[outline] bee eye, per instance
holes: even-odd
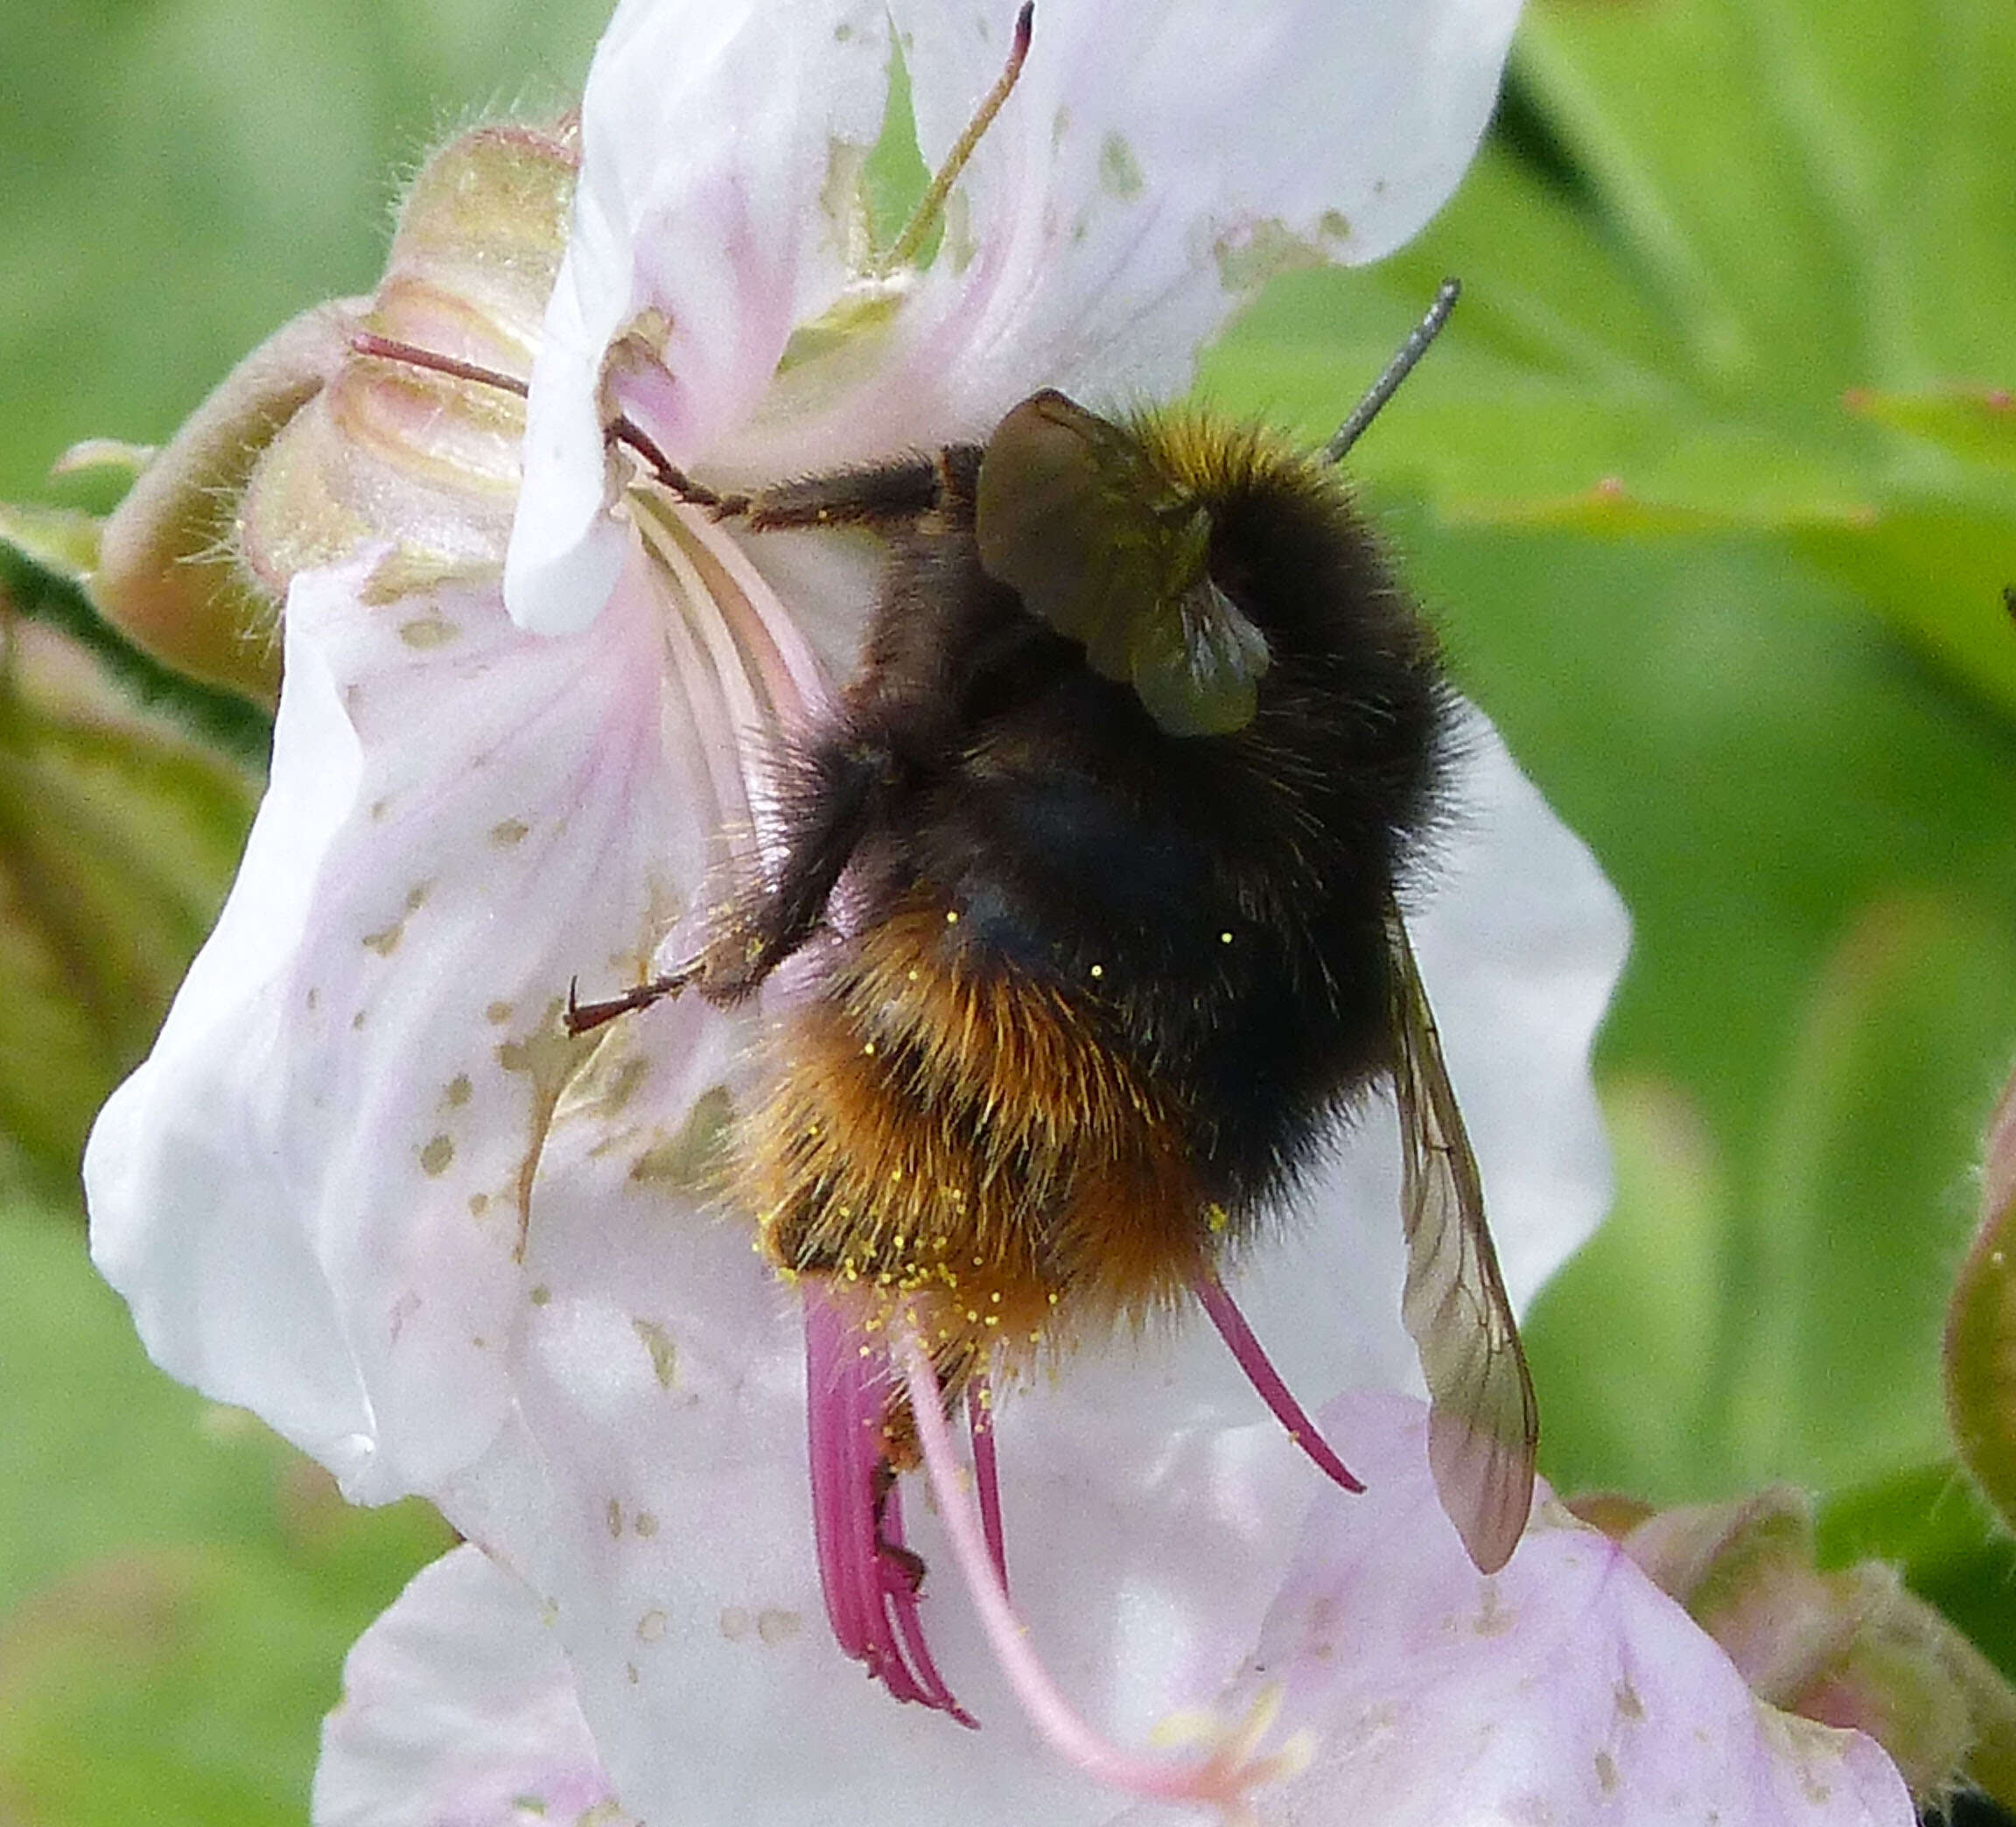
[[[1271,659],[1264,634],[1212,579],[1207,568],[1212,523],[1202,508],[1152,476],[1133,437],[1052,389],[1022,402],[1004,418],[983,454],[976,499],[976,542],[984,572],[1017,591],[1029,612],[1086,648],[1088,666],[1116,682],[1130,683],[1157,724],[1173,736],[1225,734],[1243,727],[1255,715],[1257,682]]]

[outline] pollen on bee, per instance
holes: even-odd
[[[948,925],[956,925],[959,920],[958,912],[955,909],[948,909],[945,914],[945,923]]]
[[[1099,963],[1095,963],[1089,967],[1089,974],[1092,978],[1098,979],[1103,976],[1103,965]]]
[[[1232,944],[1234,941],[1234,934],[1228,931],[1222,931],[1219,936],[1222,943],[1227,945]]]
[[[864,1055],[872,1057],[878,1053],[876,1044],[872,1040],[864,1043],[862,1048]]]
[[[1208,1228],[1213,1234],[1222,1233],[1228,1227],[1229,1214],[1222,1205],[1214,1202],[1208,1207],[1206,1214]]]

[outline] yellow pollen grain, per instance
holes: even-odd
[[[959,915],[956,910],[948,910],[945,915],[945,923],[948,925],[956,925],[959,920]]]
[[[864,1044],[862,1050],[864,1055],[871,1057],[876,1055],[877,1049],[875,1042],[871,1040]]]
[[[1090,976],[1096,979],[1102,978],[1104,973],[1102,964],[1096,963],[1090,967],[1089,973]]]
[[[1234,942],[1234,934],[1229,931],[1221,931],[1220,937],[1222,944],[1229,945]]]

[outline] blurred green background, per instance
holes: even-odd
[[[1455,326],[1358,453],[1371,499],[1445,631],[1455,670],[1625,893],[1636,947],[1600,1061],[1621,1176],[1616,1216],[1539,1303],[1530,1329],[1554,1481],[1679,1502],[1790,1478],[1820,1491],[1830,1555],[1884,1554],[2016,1671],[2016,1555],[1952,1467],[1937,1377],[1941,1315],[1973,1223],[1978,1137],[2016,1044],[2016,643],[2002,594],[2016,572],[2016,11],[2004,0],[1558,0],[1530,12],[1494,138],[1460,197],[1421,242],[1372,273],[1287,276],[1207,364],[1214,398],[1326,433],[1450,270],[1468,286]],[[425,1511],[347,1512],[323,1479],[244,1418],[216,1410],[151,1372],[84,1258],[74,1164],[91,1109],[140,1052],[223,890],[252,797],[242,774],[121,708],[75,656],[0,610],[0,1823],[262,1822],[302,1818],[318,1725],[348,1642],[445,1538]],[[598,6],[434,0],[327,7],[262,0],[103,0],[50,10],[4,0],[10,96],[0,120],[0,499],[105,506],[102,486],[46,481],[51,459],[84,436],[161,439],[247,347],[300,307],[373,283],[398,180],[441,135],[481,114],[567,99],[602,19]]]

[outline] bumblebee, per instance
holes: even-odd
[[[1012,1370],[1046,1347],[1179,1306],[1264,1233],[1313,1160],[1380,1081],[1393,1084],[1404,1136],[1404,1313],[1432,1391],[1431,1455],[1446,1507],[1487,1572],[1508,1558],[1529,1512],[1536,1426],[1532,1391],[1485,1223],[1480,1186],[1399,907],[1432,838],[1452,760],[1453,704],[1432,634],[1350,500],[1328,451],[1311,453],[1269,432],[1184,410],[1109,419],[1049,390],[1011,410],[987,441],[735,494],[715,494],[648,452],[664,486],[748,530],[865,528],[886,542],[886,570],[859,669],[822,723],[791,745],[779,779],[780,845],[772,863],[734,892],[701,956],[612,1001],[570,1007],[576,1031],[689,987],[722,1005],[743,1002],[802,951],[809,979],[767,1040],[767,1094],[739,1126],[730,1192],[780,1270],[821,1280],[871,1327],[901,1317],[928,1342],[948,1400],[982,1371]],[[884,1425],[887,1479],[914,1462],[914,1424],[897,1396]]]

